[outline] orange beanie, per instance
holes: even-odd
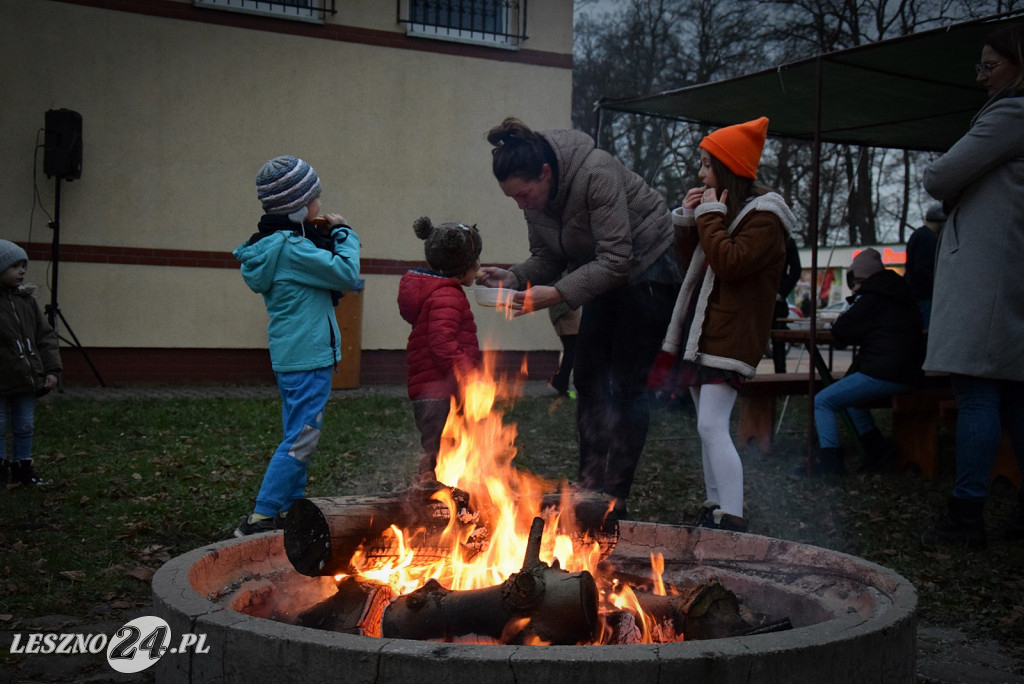
[[[769,121],[767,117],[761,117],[755,120],[718,129],[704,138],[700,144],[701,148],[705,149],[739,177],[754,179],[766,138]]]

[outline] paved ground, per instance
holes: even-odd
[[[8,652],[15,633],[43,632],[101,634],[111,636],[132,617],[149,614],[147,606],[137,606],[128,618],[112,620],[101,615],[88,618],[53,615],[15,623],[0,623],[0,684],[27,682],[71,682],[93,684],[109,682],[152,682],[152,675],[145,672],[132,675],[119,674],[108,665],[104,654],[11,656]],[[917,673],[920,684],[1024,684],[1024,663],[1006,656],[995,641],[972,640],[959,630],[927,627],[919,627]],[[232,387],[210,386],[201,387],[68,387],[64,393],[47,397],[48,402],[82,397],[97,401],[129,400],[141,398],[236,397],[277,398],[277,392],[274,386],[248,386]],[[337,391],[336,398],[380,395],[405,397],[405,388],[400,386],[372,386]],[[806,356],[797,349],[790,352],[788,371],[806,370]],[[526,383],[524,390],[528,396],[549,396],[552,390],[543,382]],[[837,352],[833,359],[835,370],[845,370],[849,363],[849,353]],[[763,361],[760,372],[773,372],[771,361]]]

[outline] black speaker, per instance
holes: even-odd
[[[82,116],[77,112],[67,109],[48,110],[45,114],[44,173],[49,177],[71,180],[81,178],[83,142],[82,137]]]

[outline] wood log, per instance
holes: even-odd
[[[542,518],[536,518],[532,527],[522,570],[498,586],[470,591],[449,591],[434,580],[412,593],[396,599],[385,609],[381,631],[385,638],[397,638],[448,641],[468,635],[477,635],[508,644],[539,642],[566,645],[590,643],[596,639],[598,630],[598,591],[593,577],[588,572],[570,573],[548,566],[539,559],[540,544],[544,525]]]
[[[351,564],[358,550],[362,552],[362,568],[378,569],[399,559],[398,541],[391,535],[383,535],[392,526],[417,532],[414,540],[406,540],[416,550],[417,558],[425,564],[450,556],[451,548],[440,544],[441,535],[451,521],[450,509],[447,503],[431,498],[439,488],[423,487],[391,495],[337,497],[300,499],[293,503],[285,520],[283,540],[287,557],[297,572],[310,576],[320,576],[357,573],[358,569]],[[449,492],[455,503],[460,524],[468,524],[476,518],[469,505],[468,495],[451,487]]]
[[[559,521],[559,532],[568,534],[577,548],[588,547],[595,543],[599,545],[600,550],[599,559],[603,560],[613,552],[619,538],[620,529],[618,517],[613,508],[614,498],[602,493],[580,490],[565,493],[549,493],[544,496],[542,502],[542,512],[549,509],[558,510],[561,514]],[[563,502],[567,499],[570,505],[563,508]]]
[[[295,625],[362,636],[380,637],[382,615],[392,595],[392,589],[387,585],[370,580],[345,577],[338,585],[337,593],[300,613],[294,621]]]
[[[679,593],[672,596],[659,596],[645,591],[633,590],[641,608],[651,621],[663,631],[667,625],[677,636],[682,635],[685,640],[699,640],[729,637],[751,632],[757,625],[746,618],[741,612],[739,598],[715,579],[704,583],[698,583],[676,588]],[[668,640],[662,635],[661,640]]]
[[[323,576],[379,569],[399,561],[399,543],[393,535],[384,533],[392,526],[415,533],[413,537],[404,539],[405,546],[415,551],[414,564],[427,565],[450,557],[451,545],[441,543],[442,534],[451,521],[449,505],[432,497],[438,490],[446,490],[455,503],[457,514],[456,524],[474,528],[462,550],[464,558],[470,558],[489,544],[488,522],[476,511],[465,492],[436,483],[432,486],[419,487],[389,495],[333,497],[301,499],[294,503],[285,519],[284,544],[287,557],[297,572],[310,576]],[[580,547],[598,543],[602,559],[613,551],[619,535],[619,523],[611,508],[611,500],[603,494],[587,492],[572,492],[567,496],[572,505],[562,512],[559,525]],[[542,509],[561,508],[562,498],[559,494],[548,494],[543,498]],[[358,568],[352,563],[358,554]]]

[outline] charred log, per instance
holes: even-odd
[[[380,637],[382,615],[392,595],[391,587],[377,582],[347,577],[338,584],[337,593],[299,614],[295,621],[295,625],[362,636]]]
[[[362,552],[362,569],[377,569],[399,558],[398,542],[393,536],[383,534],[393,525],[403,530],[412,530],[416,536],[414,543],[418,560],[424,564],[450,556],[451,548],[441,546],[441,536],[451,522],[451,509],[448,503],[433,497],[438,488],[416,488],[395,495],[334,497],[296,500],[285,519],[283,542],[288,559],[299,573],[311,576],[351,574],[358,570],[351,563],[358,550]],[[468,522],[474,518],[467,495],[459,490],[447,487],[459,519]]]
[[[736,636],[753,631],[758,625],[743,615],[738,598],[715,579],[707,582],[678,588],[679,594],[672,596],[660,596],[640,591],[635,592],[640,607],[652,622],[659,626],[657,629],[683,635],[686,640],[702,640]],[[669,640],[662,634],[661,640]]]
[[[464,526],[463,534],[467,539],[462,548],[464,558],[470,558],[489,544],[487,520],[475,511],[466,492],[437,483],[432,487],[423,487],[392,495],[336,497],[301,499],[294,503],[285,519],[284,544],[287,557],[297,572],[311,577],[378,569],[399,560],[399,541],[387,531],[393,526],[411,533],[404,541],[405,546],[415,551],[414,564],[427,565],[449,558],[452,550],[450,542],[442,542],[443,533],[453,521],[450,504],[433,496],[441,490],[451,497],[456,514],[455,524]],[[551,493],[543,498],[542,509],[560,509],[559,527],[578,545],[599,545],[601,559],[613,552],[619,534],[619,522],[611,510],[610,499],[600,493],[574,492],[563,496]]]
[[[388,606],[384,613],[382,631],[383,637],[448,641],[468,635],[476,635],[511,644],[530,643],[534,641],[555,644],[590,643],[596,638],[598,629],[598,591],[593,577],[588,572],[570,573],[548,566],[538,558],[544,522],[538,517],[534,522],[522,569],[497,586],[479,590],[449,591],[433,580],[411,594],[399,597]]]

